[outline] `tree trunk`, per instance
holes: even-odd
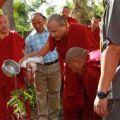
[[[8,15],[8,17],[10,24],[10,29],[13,30],[15,29],[14,14],[13,11],[13,0],[7,0],[3,6],[3,12],[7,17]]]
[[[85,21],[90,19],[91,18],[91,14],[89,14],[90,12],[90,8],[87,4],[87,0],[73,0],[74,5],[75,7],[73,11],[73,13],[75,17],[76,19],[77,17],[77,19],[80,23],[84,23]]]

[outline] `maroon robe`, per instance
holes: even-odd
[[[4,38],[0,40],[0,66],[2,66],[2,65],[4,61],[4,60],[9,59],[15,60],[17,63],[23,56],[22,50],[23,50],[25,45],[24,40],[18,33],[12,31],[9,35]],[[13,77],[7,77],[2,71],[2,69],[0,69],[0,120],[9,120],[13,119],[11,118],[12,116],[11,109],[8,109],[7,106],[7,102],[10,98],[10,92],[16,89],[15,86],[15,78]],[[17,86],[18,90],[20,88],[25,88],[24,78],[23,73],[24,69],[23,71],[22,69],[19,75],[17,75]],[[25,106],[27,107],[27,112],[28,112],[26,120],[29,120],[30,118],[30,110],[29,105]]]
[[[93,105],[94,107],[94,101],[96,94],[98,84],[100,75],[100,51],[98,50],[94,51],[91,51],[89,54],[89,55],[86,65],[85,63],[84,72],[82,76],[84,86],[85,92],[85,99],[86,97],[85,101],[86,105],[85,103],[85,109],[83,110],[82,119],[83,120],[101,120],[101,117],[97,115],[94,111]]]
[[[93,31],[92,32],[95,38],[98,48],[99,50],[100,46],[100,28],[99,27]]]
[[[75,18],[69,17],[67,17],[67,21],[69,24],[78,23],[78,22]]]
[[[59,57],[61,61],[65,61],[65,58],[67,50],[73,47],[81,47],[90,50],[95,49],[95,47],[92,41],[94,41],[94,37],[93,36],[85,26],[77,24],[71,24],[69,30],[68,34],[62,39],[58,41],[55,41],[50,35],[49,41],[51,50],[52,50],[56,47],[59,54]],[[63,109],[66,110],[73,111],[77,112],[83,109],[84,107],[84,90],[83,83],[79,77],[79,76],[72,72],[72,71],[67,65],[66,67],[66,71],[65,75],[66,75],[64,83],[63,101]],[[75,118],[74,120],[76,120]]]

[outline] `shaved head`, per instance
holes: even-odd
[[[72,48],[67,51],[66,58],[66,64],[71,68],[73,72],[80,74],[79,75],[83,73],[85,64],[87,59],[86,59],[88,54],[87,50],[82,48],[76,47],[74,47]]]
[[[54,14],[50,16],[48,20],[47,27],[49,31],[51,36],[56,40],[60,40],[68,33],[69,29],[69,25],[67,23],[66,19],[62,16],[58,14]]]
[[[75,59],[78,58],[82,58],[86,57],[87,53],[87,50],[79,47],[74,47],[70,49],[69,49],[66,54],[66,62],[69,63]]]
[[[62,24],[66,24],[66,19],[62,16],[58,14],[54,14],[50,16],[48,20],[48,23],[52,21],[56,21],[58,23]]]

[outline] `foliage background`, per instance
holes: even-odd
[[[49,7],[47,8],[46,9],[46,16],[48,17],[52,14],[56,13],[56,8],[59,7],[55,5],[51,6],[50,5],[49,0],[7,0],[7,1],[3,7],[4,13],[8,15],[10,20],[11,29],[15,29],[21,33],[24,33],[26,31],[31,31],[32,29],[30,22],[30,18],[31,14],[29,13],[32,13],[36,11],[39,11],[39,8],[44,4],[45,4]],[[92,3],[90,4],[89,0],[73,0],[73,2],[71,2],[68,0],[66,0],[66,5],[70,7],[71,11],[71,13],[70,15],[76,18],[79,22],[84,23],[87,21],[85,20],[91,20],[91,18],[95,15],[102,15],[104,10],[103,7],[102,2],[98,2],[100,3],[96,5],[95,2],[95,0],[92,0]],[[30,1],[29,3],[28,5],[28,1]]]

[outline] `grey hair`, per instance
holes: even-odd
[[[80,58],[80,57],[84,58],[87,54],[87,50],[79,47],[75,47],[71,48],[67,51],[66,56],[66,62],[68,63],[72,62],[75,58]]]
[[[35,16],[39,15],[40,16],[45,20],[46,20],[46,18],[43,14],[39,12],[36,12],[31,15],[31,20],[34,19]]]
[[[55,21],[61,24],[66,24],[67,22],[65,18],[61,15],[57,14],[55,14],[51,15],[48,19],[48,23],[52,21]]]

